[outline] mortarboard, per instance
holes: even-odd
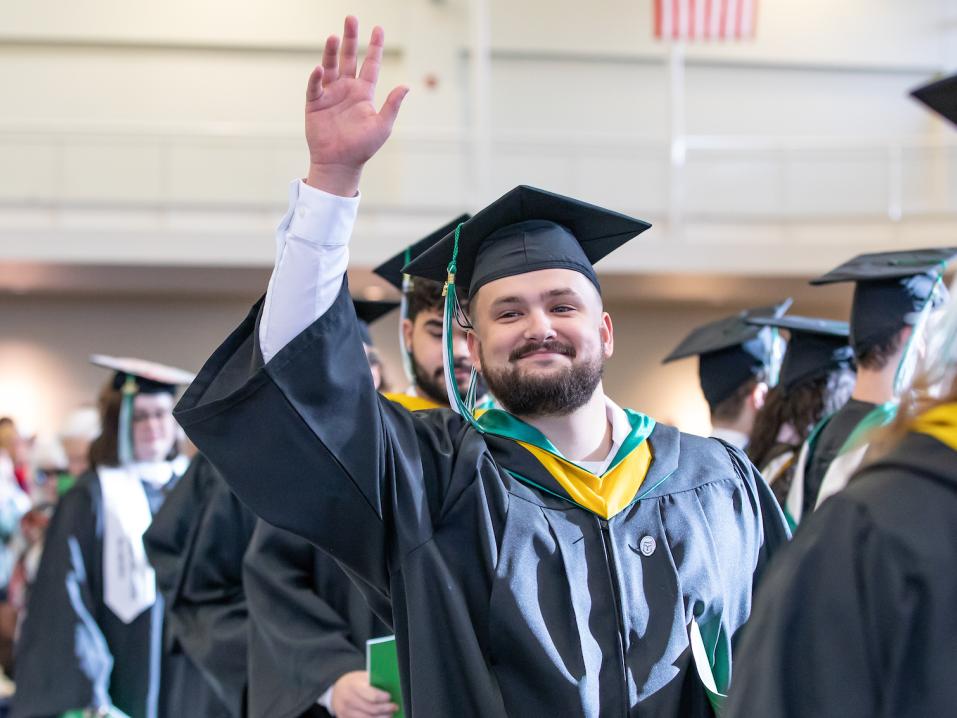
[[[399,302],[389,301],[385,301],[353,299],[353,303],[357,317],[359,320],[359,329],[362,340],[367,346],[372,346],[373,344],[369,330],[369,325],[387,314],[399,306]]]
[[[945,247],[865,254],[857,256],[824,275],[810,281],[812,285],[848,282],[856,282],[850,320],[850,343],[859,355],[906,324],[913,324],[917,316],[932,299],[932,306],[937,306],[945,297],[946,290],[940,281],[947,264],[957,253],[957,247]]]
[[[925,85],[911,91],[910,95],[952,123],[957,124],[957,74]]]
[[[564,268],[579,271],[598,287],[598,281],[592,265],[611,252],[650,227],[649,223],[571,198],[523,185],[513,189],[483,209],[410,262],[404,269],[407,274],[443,282],[453,273],[455,283],[471,297],[481,286],[496,279],[549,268]]]
[[[397,289],[402,293],[400,309],[399,338],[399,345],[401,349],[403,368],[408,380],[414,382],[415,378],[412,359],[405,344],[402,321],[408,318],[408,294],[412,288],[412,278],[402,270],[406,265],[447,235],[452,232],[461,224],[469,220],[471,216],[467,214],[463,214],[425,237],[417,241],[375,268],[373,272]]]
[[[748,319],[759,316],[770,317],[780,317],[790,308],[792,300],[788,299],[776,305],[746,310],[695,329],[664,359],[665,363],[692,356],[699,356],[699,376],[701,387],[707,401],[712,409],[729,397],[746,382],[763,371],[773,374],[776,363],[775,351],[776,337],[772,329],[749,324]]]
[[[134,393],[175,393],[178,387],[191,383],[195,375],[184,370],[145,360],[126,357],[116,357],[96,354],[90,356],[90,362],[95,365],[115,371],[112,383],[113,389]]]
[[[849,326],[846,322],[799,316],[789,315],[781,317],[751,317],[747,322],[760,326],[768,326],[788,330],[790,335],[780,370],[779,384],[785,391],[790,392],[803,383],[816,379],[838,369],[852,369],[854,365],[853,351],[848,342]]]
[[[470,214],[463,214],[452,221],[414,243],[373,269],[373,272],[400,291],[406,291],[404,280],[407,275],[402,271],[405,266],[439,241],[454,231],[456,227],[470,219]],[[438,281],[443,282],[445,279],[445,275]]]

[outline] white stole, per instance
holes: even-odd
[[[150,506],[142,481],[146,480],[155,485],[161,485],[182,472],[183,462],[178,456],[174,462],[157,462],[153,466],[135,465],[128,467],[102,467],[97,470],[103,501],[103,591],[105,604],[124,623],[130,623],[156,602],[155,574],[147,558],[142,537],[152,521]]]

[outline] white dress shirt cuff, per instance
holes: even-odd
[[[317,703],[327,711],[330,715],[335,716],[335,713],[332,706],[332,701],[334,686],[330,686],[322,695],[318,700]]]
[[[288,210],[276,232],[276,258],[263,309],[259,338],[264,361],[268,362],[288,343],[327,311],[336,299],[348,265],[348,246],[357,214],[359,195],[351,198],[336,196],[311,187],[299,179],[290,184]]]

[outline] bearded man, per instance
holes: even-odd
[[[265,299],[212,356],[177,408],[178,420],[241,498],[267,521],[308,538],[348,568],[369,593],[391,601],[405,711],[412,716],[709,716],[730,679],[733,639],[750,612],[752,590],[771,553],[788,538],[785,522],[767,485],[740,451],[718,440],[687,435],[613,403],[602,390],[602,367],[614,351],[613,321],[604,310],[593,263],[648,227],[646,223],[551,193],[520,186],[470,219],[404,268],[410,276],[448,282],[445,332],[457,315],[454,293],[460,288],[469,299],[468,351],[503,410],[491,410],[474,419],[448,376],[452,409],[411,413],[377,395],[369,378],[344,275],[362,168],[387,140],[407,89],[393,89],[379,113],[372,104],[383,48],[383,32],[374,28],[364,64],[357,70],[358,21],[347,17],[343,39],[331,36],[307,86],[306,133],[311,162],[307,180],[293,184],[293,205],[279,231],[277,264]],[[389,715],[387,699],[366,713]]]

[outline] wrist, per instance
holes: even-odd
[[[309,171],[305,181],[310,186],[328,193],[349,198],[355,197],[358,192],[359,182],[361,175],[361,168],[338,165],[314,165],[309,166]]]

